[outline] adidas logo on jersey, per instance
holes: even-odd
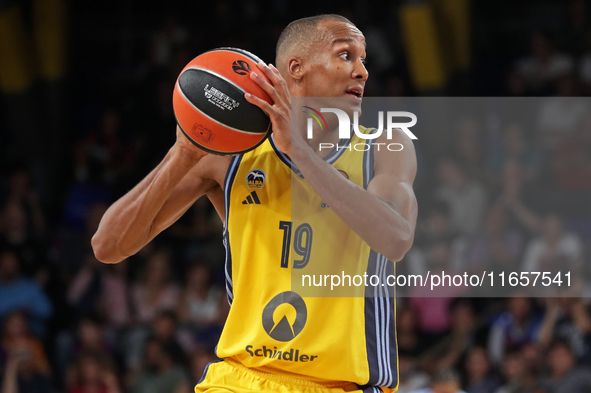
[[[256,192],[257,191],[252,191],[245,199],[245,200],[241,203],[245,205],[250,204],[261,204],[261,203]]]

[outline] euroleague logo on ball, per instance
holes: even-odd
[[[234,72],[240,75],[244,75],[248,74],[251,70],[250,66],[249,65],[246,61],[241,60],[237,60],[232,63],[232,68]]]

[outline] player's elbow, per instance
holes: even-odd
[[[91,240],[91,245],[95,256],[97,260],[104,263],[111,264],[118,263],[125,259],[125,256],[120,255],[116,251],[116,247],[107,239],[101,235],[97,231]]]
[[[410,250],[414,240],[414,231],[408,231],[403,234],[398,233],[396,236],[394,241],[390,241],[386,246],[386,253],[384,254],[390,261],[397,262],[401,261],[404,257],[406,253]]]

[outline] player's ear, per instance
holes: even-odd
[[[287,67],[287,71],[290,77],[295,80],[298,81],[302,80],[303,74],[302,59],[299,57],[292,57],[288,59]]]

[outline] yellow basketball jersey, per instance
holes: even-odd
[[[289,158],[276,147],[272,137],[253,151],[234,157],[231,161],[224,184],[226,221],[224,232],[224,244],[226,248],[226,285],[231,308],[217,348],[217,355],[222,358],[231,358],[248,367],[280,374],[296,374],[304,378],[352,382],[362,386],[382,386],[394,389],[398,386],[398,371],[395,326],[395,306],[392,288],[387,286],[345,286],[330,290],[330,286],[318,286],[318,277],[325,274],[362,275],[376,275],[385,283],[387,275],[394,275],[393,263],[374,251],[340,219],[309,185]],[[373,175],[373,149],[370,142],[355,135],[323,158],[350,181],[366,188]],[[371,131],[360,126],[364,134]]]

